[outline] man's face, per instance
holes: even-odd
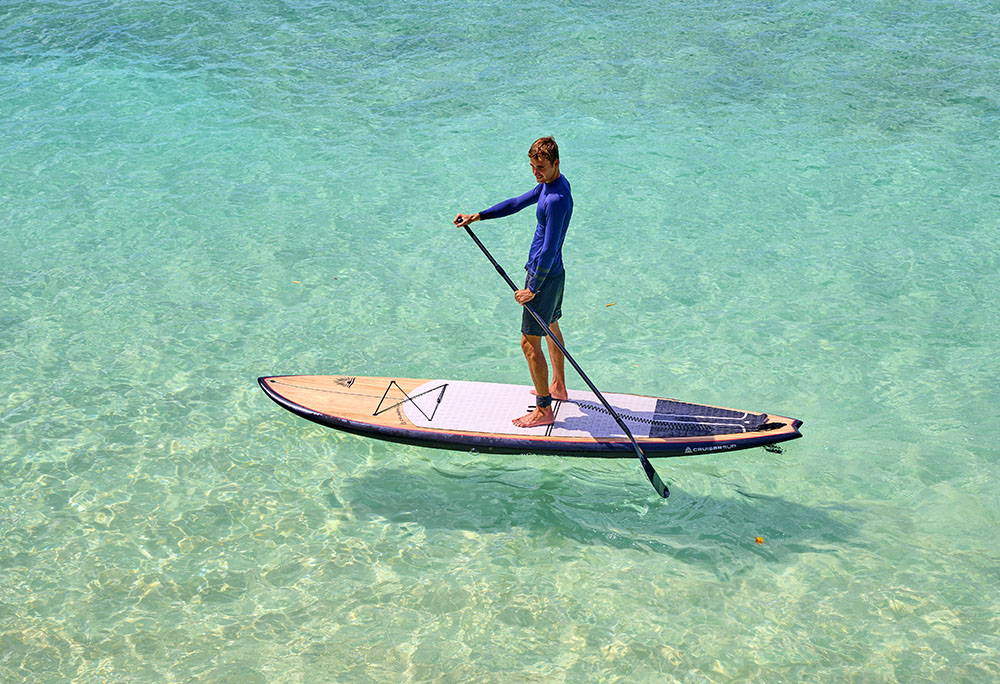
[[[554,162],[542,157],[530,158],[531,169],[538,183],[548,183],[556,180],[559,176],[559,164],[558,160]]]

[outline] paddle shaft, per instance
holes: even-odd
[[[524,306],[545,331],[573,367],[629,438],[647,477],[659,495],[664,498],[669,497],[669,490],[658,475],[639,446],[631,431],[616,411],[597,388],[569,353],[561,342],[552,332],[548,325],[527,302]],[[518,287],[466,223],[463,227],[513,291],[517,291]]]

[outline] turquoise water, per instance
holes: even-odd
[[[1000,324],[1000,9],[995,2],[536,2],[477,4],[446,0],[372,5],[291,0],[0,2],[0,368],[0,682],[986,682],[1000,678],[999,336]],[[569,277],[563,326],[570,350],[599,387],[786,414],[805,420],[802,439],[784,449],[655,461],[673,496],[660,501],[635,462],[466,454],[387,444],[326,430],[281,411],[256,388],[258,374],[332,373],[527,382],[512,296],[477,249],[449,220],[531,188],[526,148],[539,135],[555,135],[577,204],[565,255]],[[534,227],[528,214],[477,226],[490,251],[516,275]]]

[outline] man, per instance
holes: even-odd
[[[563,339],[558,323],[560,317],[565,275],[561,251],[572,213],[573,203],[570,184],[560,172],[558,147],[553,137],[543,137],[534,142],[529,151],[529,161],[537,183],[536,187],[521,196],[508,199],[476,214],[458,214],[454,221],[456,226],[463,227],[480,220],[499,218],[513,214],[535,203],[537,225],[525,267],[527,274],[524,288],[515,292],[515,300],[522,305],[529,304],[549,326],[554,336],[562,343]],[[564,400],[568,399],[564,371],[564,356],[553,340],[546,340],[553,370],[551,386],[548,380],[548,369],[540,340],[547,333],[525,308],[522,315],[522,348],[528,364],[536,398],[536,407],[530,412],[513,420],[514,425],[525,428],[553,424],[555,419],[551,404],[553,399]]]

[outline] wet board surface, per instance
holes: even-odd
[[[440,448],[515,453],[545,453],[582,456],[633,457],[635,453],[623,430],[591,391],[569,390],[568,401],[554,401],[555,424],[530,428],[517,428],[510,422],[535,406],[529,386],[483,382],[338,375],[334,376],[278,376],[258,378],[259,385],[272,400],[293,413],[326,426],[376,438]],[[602,392],[629,428],[648,457],[724,452],[772,444],[800,437],[801,421],[763,412],[723,408],[659,397]]]

